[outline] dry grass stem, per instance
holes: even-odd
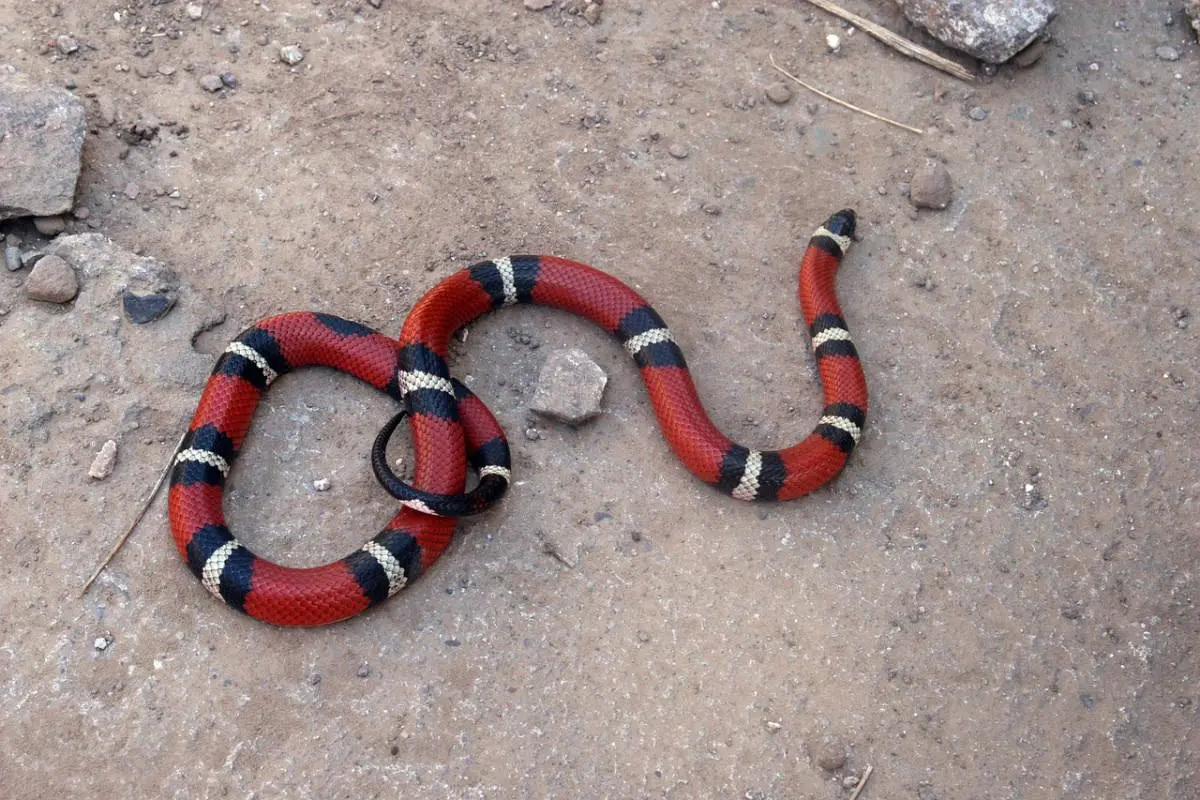
[[[807,83],[783,69],[775,61],[772,54],[769,57],[772,67],[793,81],[812,92],[830,101],[856,112],[891,125],[895,126],[919,135],[923,134],[923,130],[896,121],[861,108],[831,95]]]

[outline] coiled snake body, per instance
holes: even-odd
[[[812,236],[799,268],[799,298],[817,362],[826,405],[814,431],[797,445],[778,451],[756,451],[734,443],[717,430],[702,407],[683,355],[664,322],[642,297],[615,278],[583,264],[551,256],[511,256],[483,262],[456,273],[434,287],[414,306],[397,340],[335,316],[305,312],[283,314],[259,321],[230,344],[215,366],[172,468],[169,499],[170,528],[181,555],[209,591],[241,612],[277,625],[318,625],[345,619],[391,596],[429,567],[446,550],[455,526],[454,514],[482,510],[499,498],[508,481],[507,450],[501,429],[483,403],[450,377],[446,360],[451,334],[492,309],[520,303],[552,306],[586,317],[616,336],[637,364],[664,435],[683,464],[701,480],[740,500],[788,500],[825,485],[841,471],[863,428],[868,402],[865,378],[835,294],[835,272],[854,235],[855,213],[846,209],[835,214]],[[375,463],[385,487],[402,499],[403,507],[382,531],[344,559],[316,568],[287,568],[253,555],[226,527],[221,502],[223,487],[264,390],[281,374],[307,365],[323,365],[348,373],[397,398],[407,411],[415,453],[415,474],[411,489]],[[468,452],[483,478],[474,495],[463,495]],[[375,444],[378,463],[390,426]]]

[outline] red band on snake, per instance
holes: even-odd
[[[611,276],[586,265],[553,256],[513,256],[486,261],[456,273],[432,288],[412,309],[397,342],[356,323],[329,315],[301,312],[266,318],[241,334],[218,360],[175,460],[170,483],[169,510],[172,533],[180,553],[207,589],[226,603],[255,618],[278,625],[319,625],[345,619],[391,596],[428,568],[447,549],[456,519],[421,512],[419,502],[407,503],[380,533],[347,557],[322,567],[290,569],[256,557],[226,527],[221,504],[223,486],[263,392],[278,375],[302,366],[323,365],[351,374],[402,401],[407,411],[415,453],[414,488],[434,500],[462,498],[469,450],[477,454],[503,433],[479,398],[455,390],[446,361],[451,334],[490,310],[523,302],[560,308],[590,319],[617,338],[636,362],[663,432],[675,454],[694,475],[735,498],[748,501],[793,499],[812,491],[838,476],[862,432],[868,404],[866,381],[835,294],[835,272],[854,234],[855,214],[846,209],[834,215],[812,236],[799,268],[799,299],[816,357],[826,406],[814,431],[797,445],[778,451],[751,450],[731,441],[716,428],[703,408],[683,356],[661,317],[635,291]]]

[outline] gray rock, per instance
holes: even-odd
[[[220,75],[211,74],[207,74],[198,79],[199,85],[205,90],[209,92],[215,92],[225,87]]]
[[[834,772],[843,767],[846,761],[846,748],[839,740],[835,739],[818,746],[815,756],[815,761],[820,768],[828,772]]]
[[[945,208],[949,205],[952,195],[952,179],[945,166],[937,162],[927,162],[925,166],[918,170],[914,175],[910,186],[909,199],[914,207],[940,210]]]
[[[765,96],[773,103],[780,105],[785,104],[790,101],[793,95],[792,91],[788,85],[782,82],[774,82],[765,89]]]
[[[92,337],[89,344],[91,361],[120,364],[149,382],[170,384],[196,390],[202,387],[212,366],[212,357],[193,350],[191,343],[200,332],[210,329],[224,319],[224,314],[198,296],[185,284],[181,284],[173,271],[151,258],[137,256],[96,233],[62,235],[50,243],[47,250],[75,267],[82,283],[72,314],[85,316],[78,329],[111,330],[112,336]],[[179,297],[176,310],[153,325],[136,325],[124,320],[120,311],[125,291],[144,293],[168,289]],[[81,346],[65,335],[64,353]]]
[[[54,216],[50,217],[38,217],[34,219],[34,225],[36,230],[41,234],[47,236],[56,236],[66,230],[66,224],[64,219],[60,216]]]
[[[535,395],[531,403],[531,410],[542,416],[572,425],[578,425],[600,414],[603,394],[607,381],[605,372],[581,350],[573,348],[551,354],[541,370]]]
[[[1057,13],[1057,3],[1053,0],[897,0],[907,18],[945,44],[987,62],[995,64],[1003,63],[1034,41]]]
[[[33,267],[24,285],[25,295],[31,299],[56,303],[67,303],[79,294],[79,282],[74,269],[61,257],[51,255],[40,259]]]
[[[0,160],[0,220],[29,216],[52,216],[67,212],[72,208],[85,131],[84,108],[81,101],[65,89],[32,84],[20,75],[0,71],[0,137],[3,143],[3,156]]]
[[[16,271],[20,269],[24,266],[20,247],[22,242],[16,235],[11,235],[6,238],[4,249],[4,257],[6,268],[10,271]]]
[[[1176,48],[1167,45],[1156,48],[1155,53],[1158,58],[1165,61],[1177,61],[1181,57],[1179,52]]]

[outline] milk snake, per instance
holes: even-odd
[[[701,480],[740,500],[788,500],[825,485],[841,471],[863,428],[868,403],[866,381],[835,294],[835,272],[854,235],[855,213],[846,209],[831,216],[810,240],[799,269],[799,299],[816,358],[825,406],[815,430],[798,444],[780,451],[755,451],[734,443],[718,431],[703,409],[682,353],[662,319],[638,294],[618,280],[587,265],[552,256],[513,256],[482,262],[454,274],[431,289],[411,310],[397,341],[337,316],[305,312],[267,317],[242,333],[218,359],[171,469],[169,502],[170,528],[181,555],[206,588],[230,606],[263,621],[279,625],[319,625],[345,619],[391,596],[425,571],[447,549],[456,519],[426,511],[478,511],[496,501],[507,485],[507,450],[501,429],[482,402],[450,377],[446,361],[451,334],[486,312],[522,302],[550,306],[585,316],[615,336],[635,360],[666,439],[682,463]],[[415,454],[414,495],[389,472],[374,466],[389,490],[404,498],[401,510],[378,535],[341,560],[316,568],[286,568],[256,556],[229,533],[222,511],[222,489],[265,389],[281,374],[308,365],[322,365],[348,373],[392,395],[407,411]],[[485,477],[475,495],[463,496],[468,453]],[[381,433],[373,453],[378,462],[391,428]]]

